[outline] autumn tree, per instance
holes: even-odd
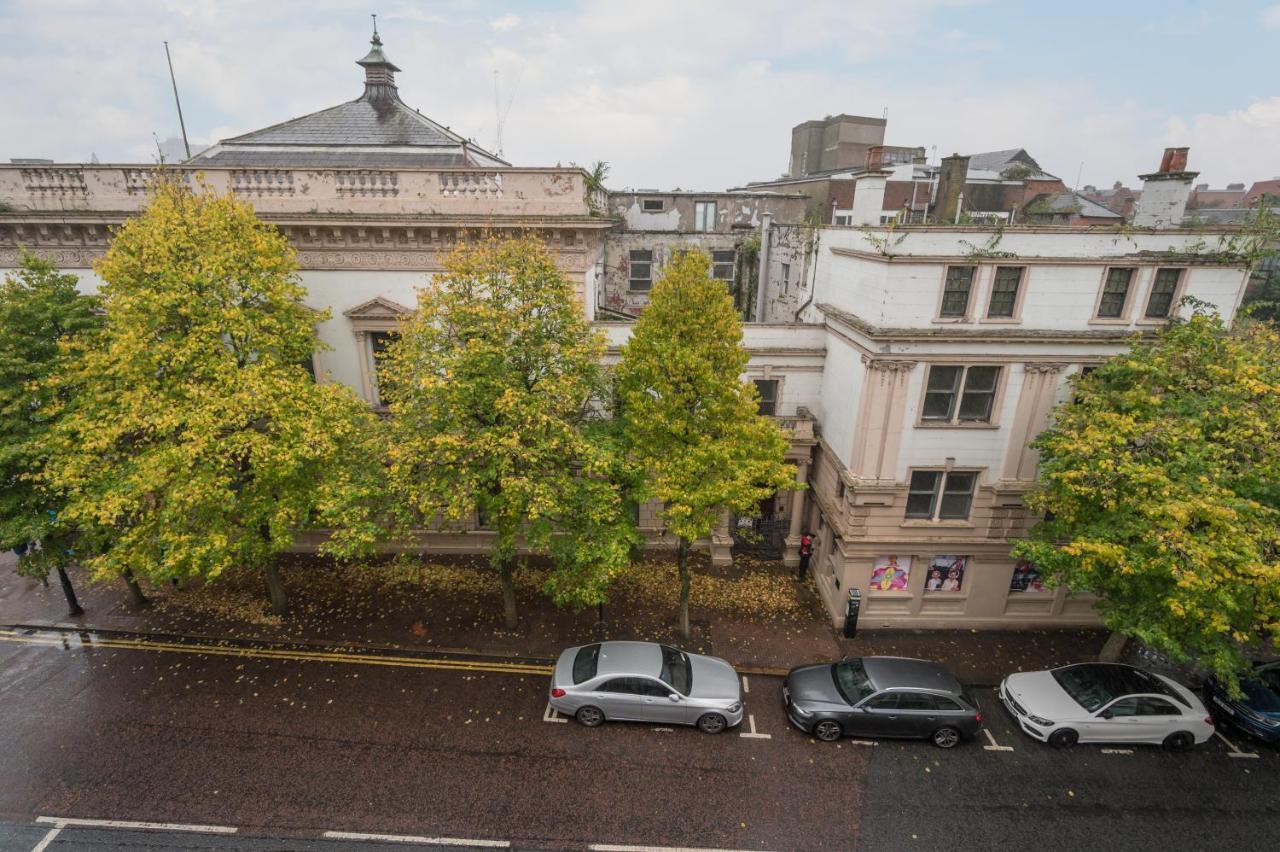
[[[175,181],[159,181],[146,210],[120,227],[106,256],[97,265],[107,323],[66,380],[84,388],[53,431],[46,482],[68,495],[64,516],[97,534],[86,565],[100,578],[131,572],[156,582],[171,579],[213,580],[235,565],[263,571],[274,611],[282,615],[288,607],[275,556],[291,547],[301,529],[320,527],[333,530],[322,550],[341,555],[368,548],[380,533],[376,510],[383,488],[379,475],[379,422],[345,385],[315,382],[304,367],[318,347],[315,326],[327,317],[305,308],[294,253],[278,230],[258,220],[247,203],[199,187],[195,192]]]
[[[57,572],[72,616],[82,612],[65,569],[75,557],[76,528],[67,522],[62,495],[39,480],[47,458],[49,434],[54,422],[55,407],[49,378],[70,371],[77,352],[73,342],[90,336],[101,327],[97,298],[77,292],[78,276],[58,272],[54,265],[31,254],[23,254],[19,268],[6,277],[0,288],[0,549],[19,549],[18,573],[44,580],[52,570]],[[63,396],[72,388],[64,386]]]
[[[391,477],[395,494],[421,523],[448,528],[477,518],[495,534],[490,558],[501,579],[506,628],[518,627],[514,574],[521,549],[550,555],[554,564],[547,590],[557,601],[579,607],[602,601],[610,576],[626,564],[633,533],[617,484],[617,461],[602,424],[605,378],[601,367],[604,339],[590,328],[572,286],[541,241],[529,238],[488,239],[459,246],[430,285],[419,291],[417,310],[403,324],[382,368],[391,414]]]
[[[1248,648],[1280,637],[1280,335],[1268,324],[1248,321],[1229,330],[1215,314],[1198,305],[1189,320],[1177,321],[1077,381],[1074,400],[1058,409],[1055,423],[1033,443],[1042,453],[1039,488],[1027,498],[1033,510],[1050,513],[1014,551],[1037,564],[1047,577],[1076,591],[1097,592],[1099,613],[1110,628],[1136,638],[1178,660],[1196,660],[1230,682],[1245,667]]]
[[[640,470],[637,497],[661,500],[664,525],[676,536],[680,594],[679,626],[682,636],[689,638],[688,600],[691,578],[688,557],[693,541],[711,534],[723,512],[750,513],[780,488],[794,487],[794,472],[784,461],[789,439],[772,420],[758,414],[758,395],[754,385],[741,380],[750,357],[742,344],[742,324],[723,283],[709,277],[709,259],[701,251],[687,251],[675,256],[651,291],[650,300],[623,349],[616,376],[621,428],[630,461]]]

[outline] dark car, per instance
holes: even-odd
[[[823,741],[835,741],[845,735],[928,739],[941,748],[950,748],[977,734],[982,718],[975,700],[944,667],[930,661],[893,657],[864,657],[795,668],[788,674],[782,694],[786,712],[793,725]]]
[[[1235,699],[1230,696],[1225,686],[1212,676],[1205,683],[1205,703],[1215,720],[1229,723],[1248,734],[1270,744],[1280,743],[1280,660],[1256,665],[1251,677],[1241,678],[1240,682],[1243,698]]]

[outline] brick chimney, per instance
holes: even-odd
[[[1198,176],[1198,172],[1187,171],[1189,147],[1165,148],[1159,171],[1139,176],[1143,183],[1142,193],[1135,207],[1132,223],[1140,227],[1167,228],[1181,226],[1194,179]]]
[[[954,154],[942,159],[939,172],[939,178],[934,205],[934,220],[941,224],[949,224],[955,221],[959,208],[961,195],[966,184],[970,157]]]

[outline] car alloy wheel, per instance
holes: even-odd
[[[950,727],[943,727],[935,731],[932,736],[932,741],[935,746],[946,749],[955,747],[960,741],[960,733],[956,728]]]
[[[1078,733],[1074,729],[1064,728],[1053,732],[1050,736],[1048,741],[1051,746],[1058,749],[1068,749],[1076,745],[1079,739]]]
[[[727,726],[727,722],[725,718],[719,714],[713,713],[707,713],[700,717],[697,723],[698,728],[705,733],[712,734],[716,734],[722,732]]]
[[[1178,752],[1188,750],[1194,743],[1194,738],[1189,732],[1174,732],[1167,736],[1162,744],[1164,749],[1171,752]]]
[[[841,737],[843,732],[839,723],[833,720],[824,720],[817,723],[813,730],[814,735],[820,740],[827,742],[831,742],[837,740]]]
[[[580,708],[575,715],[578,722],[587,727],[595,727],[600,725],[606,719],[603,713],[599,708],[588,705]]]

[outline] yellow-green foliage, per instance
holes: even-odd
[[[321,525],[337,530],[328,547],[336,553],[366,549],[379,533],[373,513],[380,491],[378,423],[366,406],[341,384],[316,384],[300,364],[316,350],[315,324],[324,319],[303,307],[294,254],[280,232],[257,219],[248,203],[200,189],[195,192],[176,182],[160,182],[147,209],[121,227],[108,253],[97,265],[107,317],[104,329],[63,382],[82,388],[52,436],[47,481],[69,495],[65,515],[94,534],[84,554],[96,577],[116,576],[128,569],[157,581],[171,577],[213,579],[234,565],[260,566],[293,543],[297,529]]]
[[[1052,513],[1015,552],[1038,563],[1052,580],[1101,595],[1099,607],[1108,624],[1180,659],[1194,658],[1227,679],[1244,669],[1247,649],[1280,637],[1280,333],[1265,323],[1250,322],[1227,330],[1217,316],[1198,309],[1190,320],[1170,324],[1154,341],[1141,343],[1076,383],[1076,399],[1058,410],[1056,424],[1035,441],[1042,455],[1040,488],[1028,498],[1033,509]]]

